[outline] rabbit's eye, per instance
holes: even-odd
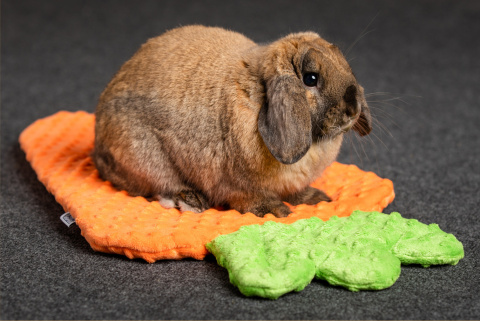
[[[304,73],[303,80],[304,84],[309,87],[314,87],[317,85],[319,76],[317,73],[306,73],[305,75]]]

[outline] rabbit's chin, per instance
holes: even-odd
[[[344,134],[350,131],[350,130],[353,126],[353,123],[352,125],[344,126],[340,126],[332,128],[330,128],[327,130],[322,130],[322,133],[319,135],[315,135],[314,138],[314,142],[321,143],[328,143],[329,141],[333,141],[337,139],[338,138],[342,139],[341,138]]]
[[[347,118],[347,119],[326,126],[326,124],[317,130],[317,135],[313,134],[316,139],[317,137],[317,141],[324,141],[331,140],[335,138],[340,135],[342,135],[348,132],[354,128],[359,118],[358,114],[357,116]]]
[[[344,134],[348,132],[353,128],[356,123],[356,118],[354,121],[353,119],[344,124],[344,125],[334,129],[333,134],[333,135],[338,136],[336,135]]]

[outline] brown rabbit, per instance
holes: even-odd
[[[188,26],[169,31],[158,37],[149,40],[118,72],[100,97],[96,112],[94,161],[102,178],[135,196],[139,195],[159,200],[163,206],[199,212],[213,206],[235,209],[243,213],[250,212],[260,216],[271,213],[278,217],[287,216],[291,211],[284,201],[294,205],[303,203],[312,204],[331,200],[325,193],[309,186],[335,159],[340,149],[343,133],[352,128],[362,136],[371,132],[371,119],[362,88],[358,83],[339,49],[312,32],[291,34],[268,45],[258,45],[241,34],[219,28],[196,26]]]

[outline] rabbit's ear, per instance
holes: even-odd
[[[258,121],[258,129],[265,144],[274,157],[283,164],[292,164],[296,162],[306,154],[312,143],[312,130],[311,117],[304,87],[294,73],[287,75],[281,75],[273,77],[267,84],[267,100],[260,110]]]
[[[357,121],[353,127],[353,130],[357,132],[360,136],[364,136],[369,134],[371,132],[372,128],[372,121],[371,116],[368,105],[362,105],[360,115]]]
[[[361,112],[359,117],[356,123],[353,127],[353,130],[357,132],[360,136],[364,136],[370,133],[372,129],[372,119],[369,107],[368,107],[367,103],[364,98],[360,101],[361,108]],[[359,86],[360,92],[362,97],[364,97],[364,90],[362,86]]]

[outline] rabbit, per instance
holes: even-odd
[[[243,213],[249,212],[261,217],[268,213],[278,217],[286,217],[292,212],[287,205],[312,204],[331,200],[324,192],[309,186],[337,157],[344,133],[353,128],[361,137],[371,131],[371,115],[362,89],[340,50],[313,32],[294,33],[268,44],[258,45],[242,34],[216,27],[195,25],[177,28],[149,40],[119,70],[100,96],[95,113],[95,143],[92,158],[101,178],[134,196],[141,196],[158,201],[165,208],[177,208],[183,211],[201,212],[209,208],[233,209]]]

